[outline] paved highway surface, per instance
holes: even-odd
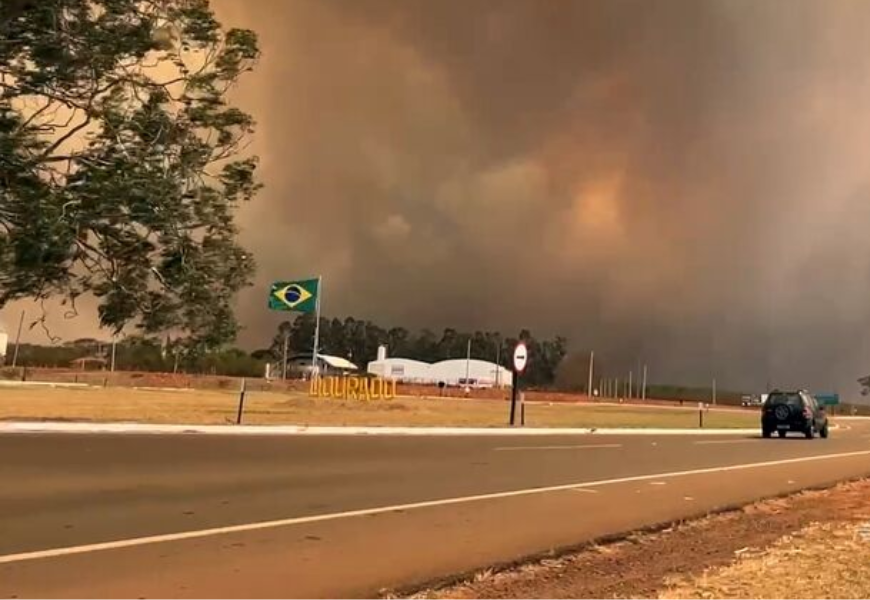
[[[0,435],[0,597],[276,597],[371,596],[386,588],[400,588],[499,563],[775,494],[870,474],[870,421],[849,420],[827,440],[773,439],[733,436],[617,436],[469,437],[293,436],[280,438],[255,436],[27,434]]]

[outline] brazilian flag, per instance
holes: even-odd
[[[271,286],[269,297],[269,306],[270,310],[287,311],[292,311],[304,313],[310,313],[316,311],[319,289],[319,278],[293,281],[275,281]]]

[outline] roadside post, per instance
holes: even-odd
[[[246,379],[242,378],[240,386],[239,401],[237,417],[237,425],[242,423],[242,421],[246,391]]]
[[[704,420],[704,405],[703,401],[698,403],[698,407],[699,413],[698,411],[699,421],[699,428],[703,428],[704,426],[703,422]]]
[[[514,427],[516,420],[516,412],[518,396],[518,390],[520,383],[520,377],[526,366],[528,359],[528,350],[524,342],[518,342],[514,349],[512,365],[512,380],[511,403],[509,425]]]

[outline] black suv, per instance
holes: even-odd
[[[769,438],[775,430],[780,437],[784,437],[790,431],[803,433],[808,439],[812,439],[817,432],[822,438],[828,438],[828,419],[826,413],[813,396],[804,390],[796,391],[782,391],[776,390],[770,393],[763,406],[761,419],[762,433],[763,437]]]

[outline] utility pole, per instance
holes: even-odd
[[[470,386],[470,371],[471,349],[471,340],[469,337],[467,344],[466,370],[465,386],[467,387]]]
[[[716,386],[716,380],[717,379],[713,378],[712,385],[712,405],[716,405],[717,401]]]
[[[496,359],[496,363],[495,384],[496,388],[500,388],[500,379],[501,369],[500,360],[501,342],[500,340],[497,346]]]
[[[642,394],[642,400],[646,400],[647,375],[647,365],[643,365],[643,371]]]
[[[594,351],[590,351],[590,358],[588,374],[588,378],[587,393],[590,398],[593,397],[593,382],[594,360]]]
[[[114,333],[112,337],[111,353],[110,372],[115,372],[116,356],[116,336]]]
[[[15,345],[11,367],[15,368],[17,364],[18,354],[19,354],[20,338],[22,330],[23,323],[25,316],[25,312],[26,311],[22,310],[18,326],[16,337]]]
[[[630,400],[633,396],[633,371],[629,370],[628,385],[628,391],[627,396]]]
[[[637,371],[636,369],[635,390],[635,396],[640,399],[642,395],[642,387],[641,385],[642,377],[641,360],[639,355],[636,362]]]
[[[289,331],[285,331],[283,343],[283,349],[282,372],[282,380],[287,380],[287,369],[289,334]]]
[[[619,382],[619,378],[615,378],[615,382],[614,391],[615,392],[614,397],[619,397],[620,391]]]

